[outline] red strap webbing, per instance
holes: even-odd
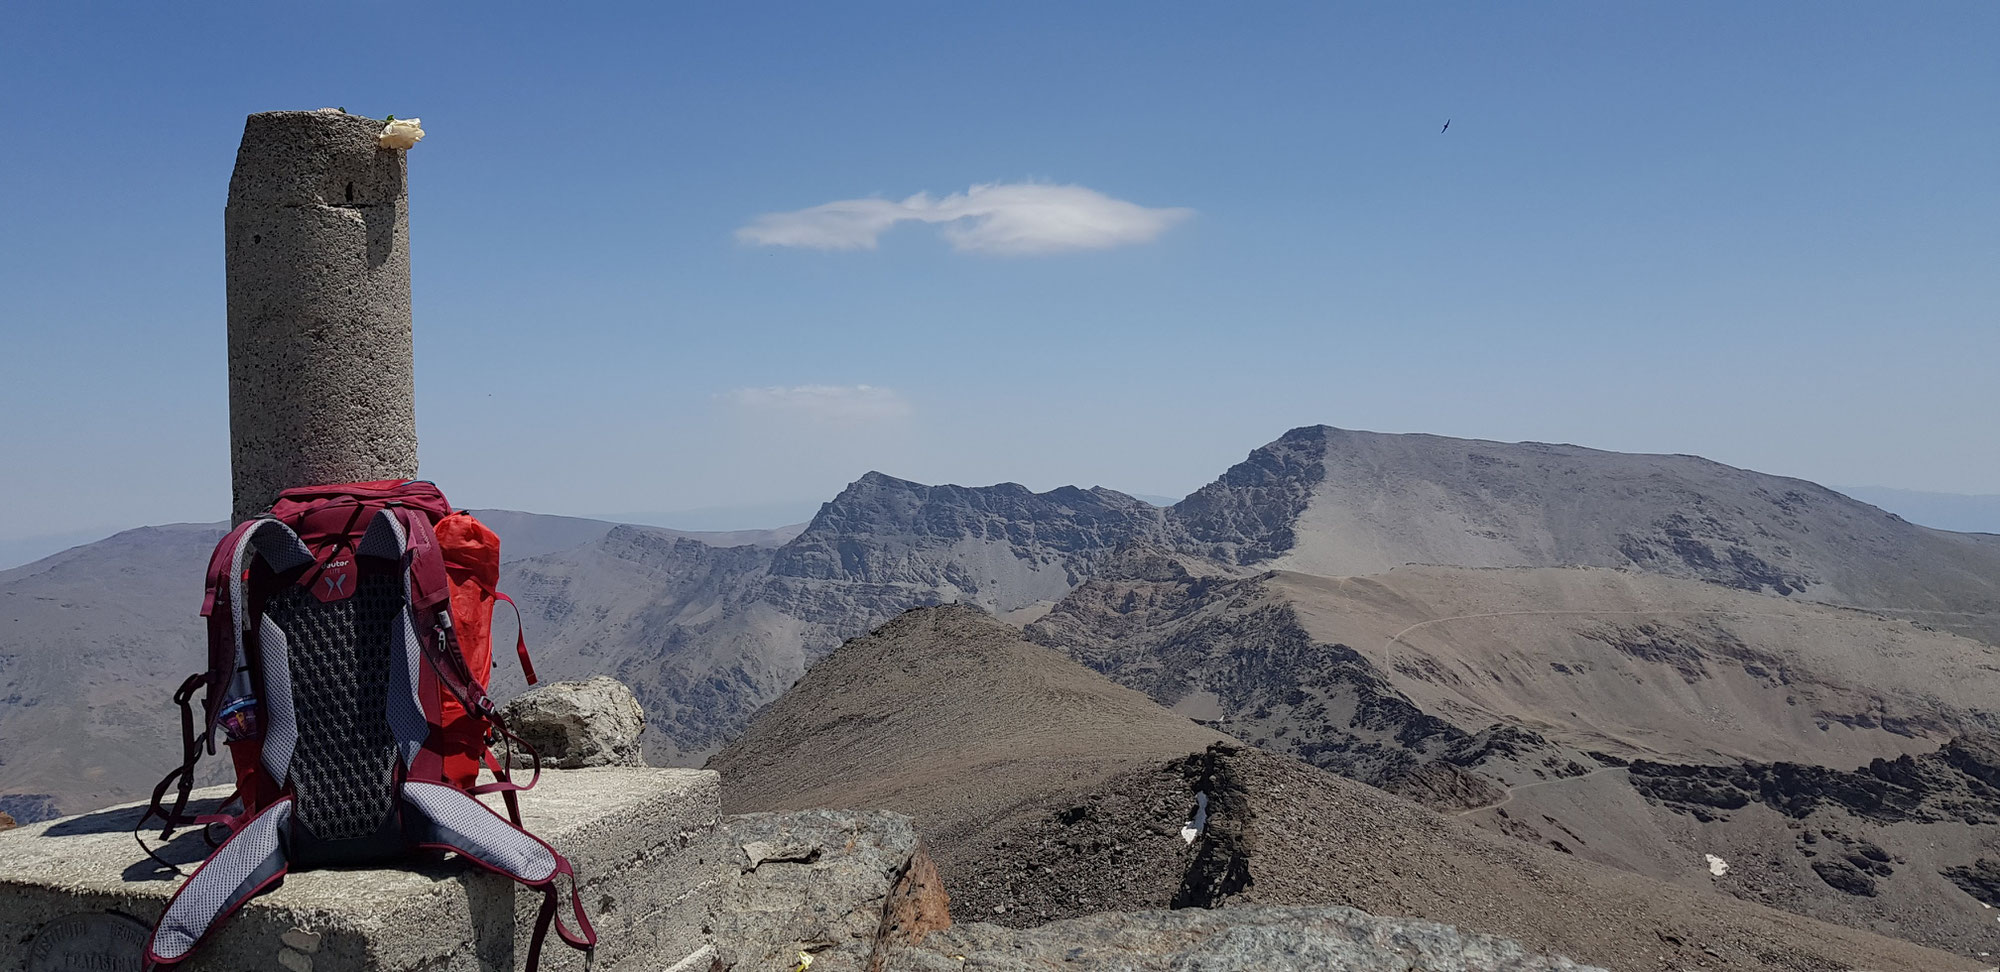
[[[538,970],[542,948],[549,928],[553,926],[559,937],[572,948],[590,953],[597,945],[597,935],[586,914],[579,895],[574,870],[566,858],[556,853],[557,870],[543,887],[544,900],[539,910],[524,968],[528,972]],[[560,879],[565,876],[569,878],[572,911],[578,928],[576,932],[570,931],[557,914]]]
[[[527,684],[531,686],[537,684],[538,680],[525,644],[525,632],[518,606],[510,596],[497,590],[493,593],[497,599],[508,603],[516,615],[517,629],[517,655]]]
[[[530,781],[525,784],[512,783],[511,773],[503,773],[495,766],[496,782],[474,786],[468,792],[476,795],[493,792],[508,794],[532,789],[537,785],[542,768],[539,753],[533,746],[507,729],[498,713],[494,712],[487,717],[489,725],[508,740],[510,757],[513,746],[517,744],[528,753],[532,761],[532,772]],[[492,755],[489,749],[487,755]]]
[[[524,826],[516,793],[523,788],[501,789],[491,784],[482,784],[468,791],[474,795],[499,789],[510,820],[517,827]],[[490,746],[482,746],[480,760],[493,774],[497,783],[512,784],[511,775],[503,759],[494,754]]]

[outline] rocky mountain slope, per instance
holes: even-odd
[[[1407,915],[1518,941],[1528,948],[1616,969],[1974,969],[1980,965],[1926,949],[1622,872],[1493,833],[1298,762],[1225,741],[1134,693],[1021,639],[1016,630],[968,607],[914,610],[826,657],[709,764],[723,773],[726,812],[832,807],[889,809],[911,814],[938,864],[955,916],[1026,928],[1057,919],[1065,926],[1100,910],[1166,906],[1230,908],[1258,904],[1341,904],[1382,915]],[[1190,844],[1180,831],[1205,804],[1200,832]]]
[[[171,696],[183,679],[206,664],[206,641],[198,614],[207,557],[225,531],[220,524],[176,524],[135,529],[0,574],[0,741],[0,809],[27,823],[103,805],[145,793],[178,759],[180,741]]]
[[[1664,805],[1637,766],[1669,782],[1685,774],[1739,773],[1745,761],[1789,767],[1787,774],[1849,779],[1854,767],[1878,759],[1895,768],[1962,735],[1990,734],[2000,722],[2000,648],[1903,621],[1698,582],[1615,570],[1575,568],[1402,568],[1369,577],[1327,578],[1279,570],[1247,577],[1195,573],[1201,562],[1160,552],[1134,552],[1107,567],[1027,629],[1030,636],[1163,703],[1260,746],[1451,811],[1494,831],[1664,880],[1699,883],[1762,902],[1965,952],[2000,951],[1990,910],[1941,875],[1952,867],[1972,867],[2000,841],[2000,802],[1991,788],[1932,785],[1960,797],[1942,830],[1905,821],[1823,824],[1915,864],[1857,905],[1852,887],[1814,875],[1779,811],[1745,812],[1726,840],[1700,810]],[[1738,864],[1735,878],[1722,883],[1688,866],[1710,851]],[[1717,801],[1748,800],[1725,785]]]
[[[914,816],[959,905],[983,916],[1014,912],[1014,922],[1088,914],[1117,899],[1135,907],[1168,905],[1173,888],[1110,887],[1085,878],[1082,859],[1050,859],[1049,885],[1068,885],[1068,894],[1027,895],[1017,883],[1044,876],[992,870],[995,844],[1014,831],[1034,828],[1053,807],[1135,770],[1149,770],[1227,737],[1162,709],[1138,692],[1117,686],[1058,654],[1022,642],[1017,630],[970,606],[941,606],[906,613],[822,659],[707,764],[723,774],[725,813],[829,807],[888,808]],[[1170,836],[1192,807],[1192,794],[1180,793],[1149,820]],[[1164,856],[1157,867],[1165,874],[1185,848],[1177,838],[1130,846],[1131,855]]]
[[[1353,777],[1380,783],[1413,759],[1441,754],[1491,726],[1510,727],[1542,738],[1495,741],[1487,756],[1521,745],[1620,755],[1688,760],[1738,759],[1855,762],[1929,750],[1956,734],[2000,729],[2000,648],[1903,621],[1696,582],[1615,570],[1404,568],[1368,577],[1330,578],[1279,570],[1249,577],[1196,573],[1202,564],[1163,553],[1133,552],[1088,581],[1027,629],[1031,637],[1195,717],[1219,720],[1239,736]]]
[[[1423,435],[1391,435],[1313,426],[1291,430],[1173,508],[1171,522],[1181,549],[1228,563],[1263,565],[1324,576],[1370,575],[1408,564],[1498,567],[1590,566],[1626,568],[1771,594],[1899,612],[2000,644],[2000,535],[1952,533],[1925,528],[1809,482],[1734,468],[1696,457],[1612,453],[1568,445],[1490,442]]]
[[[1993,910],[2000,905],[2000,838],[2000,749],[1992,735],[1953,739],[1932,752],[1879,760],[1846,769],[1790,762],[1689,765],[1642,760],[1595,775],[1518,788],[1500,805],[1464,814],[1469,821],[1594,860],[1673,882],[1711,884],[1732,895],[1852,927],[1868,928],[1970,956],[2000,956],[2000,930]],[[1712,856],[1724,863],[1725,874],[1692,873],[1684,864]]]

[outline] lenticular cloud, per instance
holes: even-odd
[[[966,191],[935,199],[923,192],[900,201],[881,199],[840,200],[801,210],[763,215],[737,231],[738,238],[751,243],[833,250],[874,248],[880,235],[900,222],[940,223],[942,234],[958,251],[997,255],[1024,255],[1102,249],[1149,242],[1193,212],[1182,208],[1151,208],[1114,198],[1081,186],[1016,183],[973,186]]]

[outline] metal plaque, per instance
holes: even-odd
[[[149,927],[131,917],[113,913],[80,913],[57,918],[44,925],[29,943],[26,972],[142,972]]]

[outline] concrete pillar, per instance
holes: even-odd
[[[281,489],[300,485],[413,477],[417,473],[405,153],[376,145],[384,122],[327,109],[249,115],[231,179],[225,217],[230,415],[235,519],[239,522],[267,508]]]

